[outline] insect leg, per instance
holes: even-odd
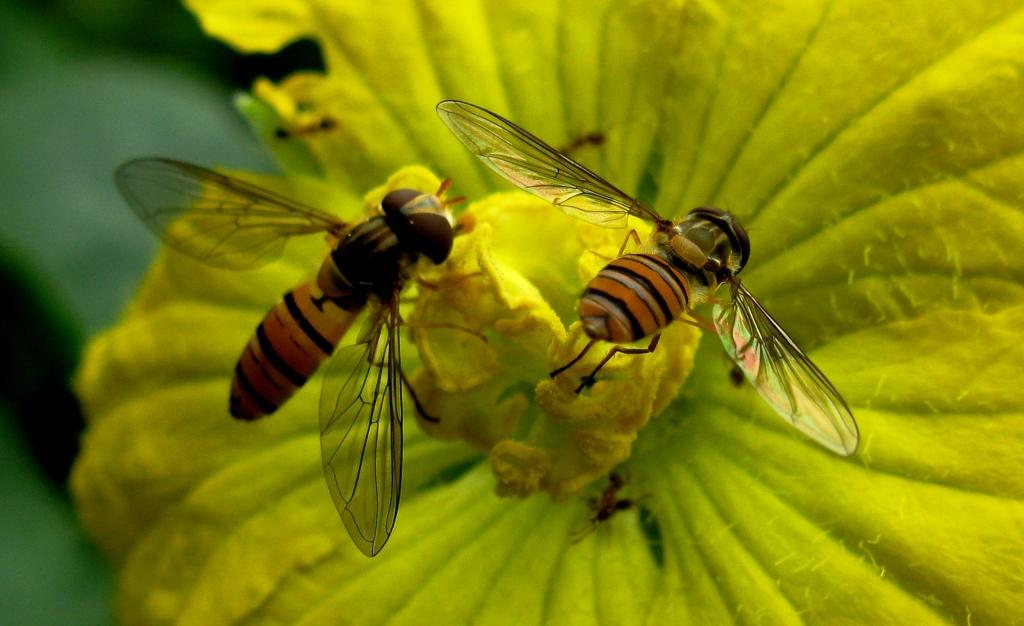
[[[682,322],[696,327],[708,332],[717,334],[718,332],[717,328],[711,320],[697,313],[693,310],[687,309],[685,313],[687,317],[681,317],[677,319]]]
[[[632,239],[637,246],[643,245],[636,230],[631,228],[628,232],[616,256],[622,256],[628,243]]]
[[[598,525],[594,520],[588,520],[585,526],[574,529],[570,534],[570,540],[572,544],[576,544],[580,542],[596,529]]]
[[[647,348],[623,348],[619,346],[614,346],[588,376],[584,377],[574,392],[578,394],[585,388],[594,384],[596,375],[603,367],[614,355],[619,353],[626,354],[645,354],[653,352],[656,348],[660,340],[660,333],[657,333],[652,339]]]
[[[555,377],[569,368],[579,361],[590,349],[596,342],[596,339],[591,339],[578,355],[563,366],[549,373],[549,377],[553,378]]]
[[[615,257],[611,257],[601,254],[594,250],[588,250],[586,251],[606,261],[610,261],[622,255],[631,239],[638,246],[642,245],[642,242],[636,230],[634,229],[630,229],[626,236]]]
[[[440,423],[440,418],[434,417],[426,412],[402,368],[398,368],[403,384],[413,400],[416,409],[419,415],[425,420],[429,422],[436,423]]]
[[[578,543],[596,529],[599,523],[597,512],[601,506],[601,499],[596,497],[590,497],[587,499],[588,505],[593,512],[591,516],[587,519],[586,524],[571,531],[570,538],[572,544]]]

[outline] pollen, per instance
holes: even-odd
[[[423,424],[435,436],[466,441],[488,453],[498,495],[522,497],[544,490],[557,500],[577,494],[630,458],[641,430],[666,407],[690,373],[700,331],[686,324],[673,324],[664,330],[661,346],[652,354],[617,354],[607,362],[593,386],[576,393],[581,381],[605,357],[612,344],[599,343],[563,373],[551,378],[550,373],[577,355],[587,339],[574,302],[557,302],[559,292],[581,293],[586,278],[571,269],[590,264],[608,249],[589,246],[610,241],[609,230],[577,222],[543,201],[518,192],[489,196],[469,206],[466,212],[477,228],[457,238],[448,262],[423,275],[432,285],[421,289],[409,319],[426,374],[416,378],[427,412],[442,416],[438,424]],[[550,242],[541,240],[534,225],[539,217],[551,222]],[[570,275],[575,284],[552,286],[552,277]],[[532,240],[538,245],[525,247],[519,242]]]

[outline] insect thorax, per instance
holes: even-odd
[[[723,282],[739,273],[747,261],[750,251],[749,239],[742,225],[730,214],[714,207],[701,207],[691,211],[687,216],[673,223],[670,231],[664,234],[665,243],[663,247],[670,251],[677,263],[682,263],[684,269],[697,274],[705,274],[703,283],[710,286]]]
[[[416,256],[401,249],[397,237],[385,222],[384,216],[375,216],[351,229],[342,238],[322,264],[318,278],[318,285],[325,295],[334,298],[364,298],[370,295],[386,298],[402,285],[407,278],[409,267],[416,261]]]
[[[437,265],[446,260],[450,252],[454,236],[451,214],[442,201],[433,195],[407,189],[398,189],[387,194],[381,204],[381,213],[357,225],[346,232],[321,267],[317,282],[326,295],[333,298],[345,297],[356,298],[372,295],[386,299],[399,290],[408,278],[412,266],[424,255]]]

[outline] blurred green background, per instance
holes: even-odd
[[[2,375],[0,379],[0,560],[0,621],[8,625],[109,624],[113,575],[78,526],[65,483],[84,423],[70,380],[87,339],[112,324],[123,310],[157,247],[154,239],[124,206],[113,185],[112,172],[119,163],[136,156],[164,155],[205,164],[269,171],[273,167],[232,108],[232,94],[247,87],[257,74],[278,78],[295,69],[319,67],[316,45],[302,41],[274,56],[242,56],[203,36],[194,18],[177,2],[169,0],[64,0],[33,2],[21,0],[0,5],[4,36],[0,41],[0,172],[3,224],[0,234],[0,267]]]

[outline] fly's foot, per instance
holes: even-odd
[[[580,383],[575,390],[575,394],[579,395],[584,389],[589,388],[594,385],[596,381],[596,376],[590,375],[582,378]]]

